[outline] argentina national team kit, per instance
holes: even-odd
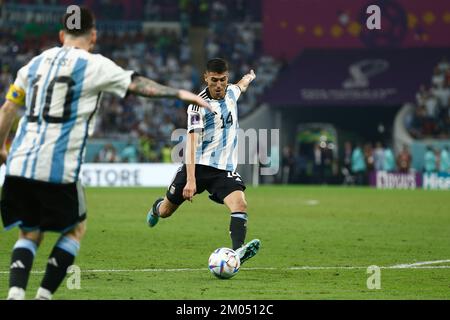
[[[236,170],[238,161],[238,117],[237,104],[241,91],[237,85],[231,84],[227,86],[224,99],[212,99],[207,87],[199,95],[210,103],[211,110],[193,105],[188,106],[188,119],[187,127],[188,133],[197,132],[199,137],[196,142],[195,165],[195,170],[197,194],[201,193],[206,189],[210,194],[210,199],[222,204],[225,197],[234,191],[245,191],[245,185]],[[168,188],[166,196],[172,203],[179,205],[184,202],[183,191],[187,179],[186,164],[179,168],[174,179]]]
[[[1,212],[4,226],[8,229],[18,225],[25,230],[32,230],[36,229],[62,232],[71,228],[86,217],[86,210],[83,190],[79,181],[80,168],[83,161],[87,138],[93,133],[95,118],[102,92],[112,93],[120,97],[124,97],[132,80],[133,72],[124,70],[112,61],[99,54],[92,54],[76,47],[53,47],[36,57],[19,70],[14,84],[26,92],[25,113],[21,120],[7,160],[5,183],[2,190]]]

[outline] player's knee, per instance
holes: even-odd
[[[247,212],[247,203],[245,199],[241,199],[237,201],[235,205],[235,212]]]
[[[37,231],[32,232],[28,232],[20,231],[19,238],[24,239],[30,240],[34,242],[39,246],[42,241],[44,237],[44,234],[41,232],[35,232]]]
[[[69,231],[66,235],[73,239],[78,241],[79,243],[85,235],[87,228],[85,220],[84,222],[78,224],[73,230]]]

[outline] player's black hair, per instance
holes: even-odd
[[[227,61],[223,60],[225,59],[217,58],[213,58],[207,62],[206,68],[208,72],[224,73],[225,72],[229,70]]]
[[[80,7],[80,28],[74,28],[69,25],[68,20],[75,13],[66,13],[62,19],[63,29],[65,33],[78,37],[79,36],[83,36],[89,33],[95,26],[95,17],[92,11],[85,7]]]

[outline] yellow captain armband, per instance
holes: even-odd
[[[10,85],[10,87],[6,96],[6,99],[20,106],[23,106],[25,103],[25,91],[21,88],[13,84],[14,85]]]

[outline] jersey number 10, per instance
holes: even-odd
[[[48,86],[47,90],[45,94],[45,102],[43,111],[42,116],[45,121],[49,123],[62,123],[66,122],[70,120],[71,112],[71,105],[73,101],[73,87],[75,84],[74,80],[70,77],[64,76],[60,76],[53,79]],[[62,116],[50,116],[50,105],[51,105],[54,88],[57,83],[63,84],[67,85],[67,91],[64,102],[63,107],[63,112]],[[36,104],[37,94],[39,90],[39,86],[37,84],[41,78],[41,75],[37,75],[32,84],[32,97],[30,109],[29,113],[27,116],[28,122],[37,122],[39,115],[34,115]]]

